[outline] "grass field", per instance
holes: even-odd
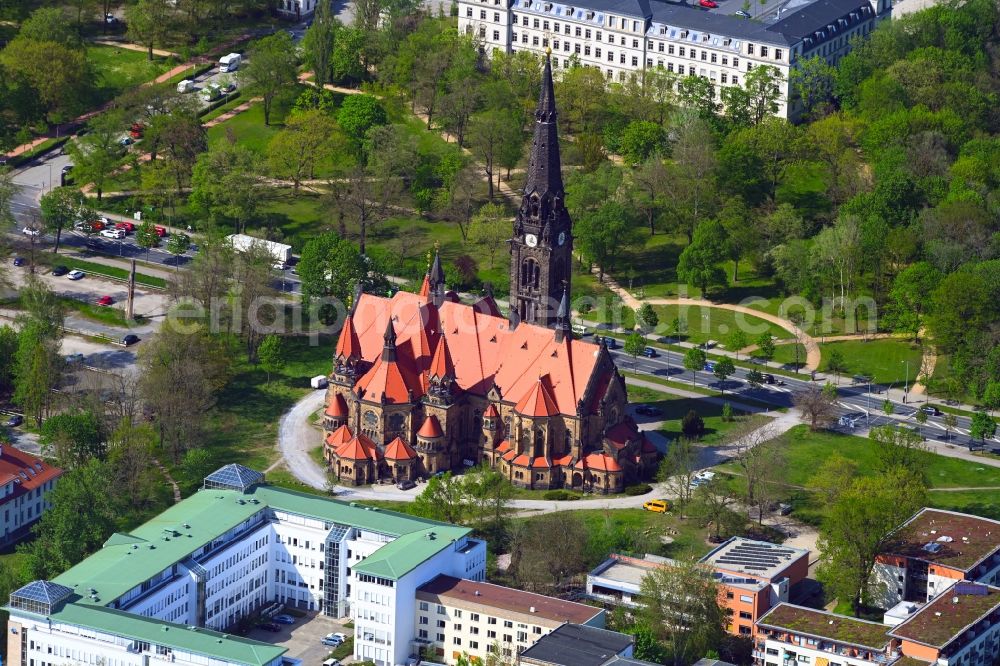
[[[640,534],[648,538],[652,553],[672,558],[701,557],[712,549],[706,540],[708,534],[706,529],[698,526],[692,521],[683,519],[673,513],[655,513],[639,509],[627,509],[601,510],[576,510],[573,512],[587,524],[590,535],[605,536],[616,532],[635,533]],[[674,541],[669,544],[661,544],[660,537],[664,535],[669,535]],[[531,517],[524,519],[531,521]]]
[[[109,100],[127,89],[152,80],[171,68],[167,59],[154,56],[153,60],[149,61],[145,52],[117,48],[112,46],[93,45],[87,47],[87,60],[95,74],[97,91],[101,101]]]
[[[882,384],[901,384],[908,379],[911,385],[919,373],[921,365],[921,351],[919,346],[906,341],[878,339],[866,342],[862,341],[849,341],[821,344],[820,347],[824,360],[829,358],[829,353],[834,350],[840,350],[846,367],[845,375],[861,374],[873,377],[873,381]],[[907,360],[910,367],[907,373]]]
[[[249,147],[263,154],[266,150],[267,144],[282,127],[286,110],[276,106],[272,111],[269,125],[264,124],[263,104],[254,104],[247,110],[222,123],[208,129],[208,141],[210,145],[227,140],[230,132],[242,146]]]
[[[798,354],[797,360],[800,367],[805,364],[806,356],[806,352],[803,344],[792,344],[776,345],[773,361],[791,367],[795,366],[796,358],[796,350]]]
[[[781,340],[793,337],[789,331],[757,317],[719,308],[712,308],[693,305],[672,305],[668,306],[654,306],[660,322],[660,328],[667,335],[673,336],[672,323],[675,318],[687,323],[685,330],[682,326],[680,340],[699,344],[712,339],[725,345],[727,335],[736,330],[744,330],[751,343],[762,333],[767,332]]]
[[[53,265],[61,264],[73,269],[78,269],[86,272],[124,280],[128,279],[128,270],[73,258],[62,255],[58,255],[52,259]],[[162,278],[136,273],[136,283],[155,287],[166,288],[166,281]]]
[[[748,419],[737,403],[732,405],[736,418],[730,422],[722,419],[722,405],[691,398],[681,398],[640,386],[629,385],[627,388],[630,402],[649,404],[658,407],[664,414],[660,417],[650,417],[665,420],[667,424],[659,428],[659,432],[672,440],[681,437],[680,421],[691,409],[701,416],[705,424],[705,434],[699,442],[705,444],[716,444],[722,442],[732,431],[747,426]],[[770,419],[762,414],[749,417],[750,425],[757,424],[762,425]]]

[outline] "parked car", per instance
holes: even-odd
[[[5,425],[8,427],[16,427],[22,424],[24,420],[21,415],[13,415],[6,421]]]
[[[407,479],[401,481],[397,483],[397,488],[400,490],[408,490],[416,487],[416,483],[411,480]]]
[[[716,476],[715,472],[710,471],[702,471],[695,474],[695,478],[700,479],[704,481],[711,481]]]
[[[41,230],[28,226],[22,228],[22,233],[30,237],[36,237],[41,234]]]
[[[659,356],[659,353],[654,348],[650,347],[645,347],[642,353],[643,356],[649,358],[655,358]]]
[[[116,25],[119,23],[119,19],[110,13],[106,13],[105,17],[105,21],[107,25]]]
[[[234,92],[236,90],[237,86],[235,82],[229,82],[225,84],[220,88],[222,93],[227,94]]]
[[[100,235],[103,237],[115,239],[120,239],[125,237],[126,233],[123,229],[112,228],[110,229],[105,229],[100,232]]]
[[[167,231],[164,227],[157,225],[154,226],[154,231],[157,236],[161,238],[165,237],[167,235]]]
[[[789,515],[792,511],[792,505],[785,503],[779,503],[776,512],[778,515],[783,516]]]
[[[113,304],[113,298],[109,295],[105,295],[98,299],[97,304],[101,306],[109,306]]]
[[[268,632],[275,633],[280,632],[280,627],[276,624],[272,622],[265,622],[257,624],[257,628]]]
[[[651,416],[657,416],[662,415],[662,410],[654,406],[641,404],[636,407],[635,411],[637,414]]]
[[[707,372],[714,372],[715,368],[715,362],[713,361],[709,361],[704,364],[704,370]]]
[[[321,641],[322,644],[332,647],[337,647],[343,643],[345,639],[341,638],[343,634],[330,633],[322,638]]]
[[[69,354],[64,357],[64,361],[69,364],[79,363],[83,362],[85,356],[81,353],[72,353],[74,354]]]
[[[97,232],[104,230],[108,226],[105,220],[102,219],[89,222],[88,225],[90,230]]]
[[[84,271],[76,270],[71,270],[67,275],[68,279],[76,281],[82,279],[85,275]]]
[[[272,621],[281,624],[290,625],[295,623],[295,618],[290,615],[286,614],[279,614],[272,617]]]
[[[717,8],[718,4],[713,0],[699,0],[699,6],[706,8]]]
[[[124,146],[129,146],[133,144],[134,142],[132,138],[128,136],[124,137],[122,137],[119,141],[119,145]]]
[[[131,139],[137,140],[141,139],[144,133],[145,128],[144,123],[136,122],[131,125],[129,132]]]
[[[751,16],[750,13],[742,9],[735,11],[735,15],[744,18],[748,19],[752,17]]]
[[[942,411],[936,406],[932,405],[926,405],[922,407],[921,406],[920,411],[926,414],[933,416],[938,416],[942,415]]]
[[[137,343],[141,340],[137,335],[133,334],[128,334],[122,338],[121,343],[126,346],[129,346]]]
[[[124,221],[122,222],[118,222],[114,225],[115,229],[123,230],[127,233],[131,233],[135,231],[135,225],[131,222]]]
[[[69,271],[68,267],[64,265],[57,265],[51,269],[51,275],[56,276],[61,276],[66,275]]]
[[[342,666],[342,662],[339,660],[334,658],[330,658],[322,662],[322,666]]]
[[[773,384],[775,383],[775,379],[774,375],[769,373],[764,373],[766,374],[763,374],[764,383],[767,384]]]
[[[670,502],[665,499],[649,500],[643,504],[642,508],[647,511],[664,513],[670,510]]]
[[[14,266],[21,266],[25,265],[26,261],[23,257],[14,257],[13,262]]]

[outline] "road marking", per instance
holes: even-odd
[[[927,425],[931,425],[940,429],[941,430],[946,431],[946,428],[940,425],[933,421],[927,421],[926,423]]]

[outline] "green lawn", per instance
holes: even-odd
[[[264,125],[263,105],[258,102],[245,111],[224,122],[209,128],[208,133],[208,141],[210,145],[227,140],[230,133],[241,145],[254,149],[262,154],[266,152],[267,144],[282,127],[287,110],[276,105],[271,112],[270,125]]]
[[[777,325],[756,317],[720,308],[703,307],[694,305],[670,305],[668,306],[653,306],[659,318],[659,329],[666,335],[673,335],[672,322],[676,318],[686,323],[686,330],[682,327],[681,340],[699,344],[711,339],[725,345],[727,335],[736,330],[744,330],[751,343],[762,333],[767,332],[781,340],[793,337],[791,333]]]
[[[93,45],[87,47],[87,60],[95,74],[97,91],[101,101],[109,100],[127,89],[152,80],[170,69],[171,65],[166,58],[154,57],[153,61],[148,61],[146,53],[118,48],[113,46]]]
[[[806,357],[806,353],[804,345],[796,343],[797,344],[790,344],[776,345],[774,356],[772,360],[783,365],[794,367],[796,360],[796,350],[798,353],[797,359],[800,367],[805,363]]]
[[[659,428],[659,432],[672,440],[681,437],[680,421],[691,409],[701,416],[705,424],[705,434],[699,442],[705,444],[716,444],[722,442],[735,429],[744,427],[747,422],[746,416],[740,409],[740,404],[733,403],[732,407],[737,418],[731,421],[724,421],[722,417],[722,406],[699,399],[677,397],[641,386],[628,385],[627,389],[630,402],[650,404],[660,408],[664,414],[660,417],[650,417],[664,420],[669,423]],[[751,423],[764,424],[769,418],[762,415],[751,416]]]
[[[672,513],[656,513],[638,509],[616,509],[614,510],[575,510],[574,513],[586,523],[592,538],[604,536],[617,532],[641,534],[649,539],[651,553],[672,558],[700,557],[708,553],[711,547],[707,541],[708,531],[690,520],[686,520]],[[671,534],[673,542],[669,544],[661,544],[660,537],[675,530],[677,534]],[[530,516],[524,520],[533,520]],[[600,558],[606,557],[606,552]]]
[[[73,258],[63,255],[58,255],[50,258],[52,265],[62,264],[72,269],[78,269],[85,272],[124,280],[128,278],[128,270]],[[166,279],[147,275],[136,272],[136,284],[162,288],[166,288]]]
[[[921,351],[919,346],[906,341],[878,339],[866,342],[862,341],[850,341],[821,344],[820,348],[824,359],[828,359],[830,351],[839,350],[844,360],[846,368],[845,375],[861,374],[873,377],[873,381],[882,384],[903,384],[907,379],[911,385],[919,373],[921,365]],[[909,365],[907,374],[907,360]]]

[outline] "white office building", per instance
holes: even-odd
[[[416,589],[439,574],[483,579],[485,568],[485,543],[468,537],[469,529],[268,486],[262,474],[239,465],[228,465],[206,478],[203,489],[133,531],[113,535],[98,552],[51,581],[34,581],[11,594],[8,657],[23,666],[44,666],[72,662],[113,666],[147,666],[158,658],[180,664],[274,666],[289,661],[283,648],[224,634],[241,619],[275,602],[339,617],[351,616],[355,621],[355,656],[385,666],[406,663],[411,647]]]
[[[551,48],[553,67],[568,68],[575,59],[581,65],[600,69],[609,81],[619,82],[657,67],[681,76],[696,75],[711,80],[718,100],[720,87],[740,85],[747,72],[756,66],[767,65],[776,68],[782,81],[777,116],[794,119],[800,111],[800,104],[792,98],[789,72],[798,62],[819,55],[832,64],[849,51],[851,38],[868,35],[877,23],[891,14],[891,0],[817,0],[797,10],[785,13],[770,23],[717,13],[691,5],[660,0],[459,0],[459,31],[477,39],[485,53],[527,51],[543,56]]]
[[[46,496],[55,486],[63,470],[50,465],[38,457],[5,444],[0,444],[0,516],[2,520],[0,527],[0,546],[10,546],[28,534],[32,525],[38,521],[49,506]]]

